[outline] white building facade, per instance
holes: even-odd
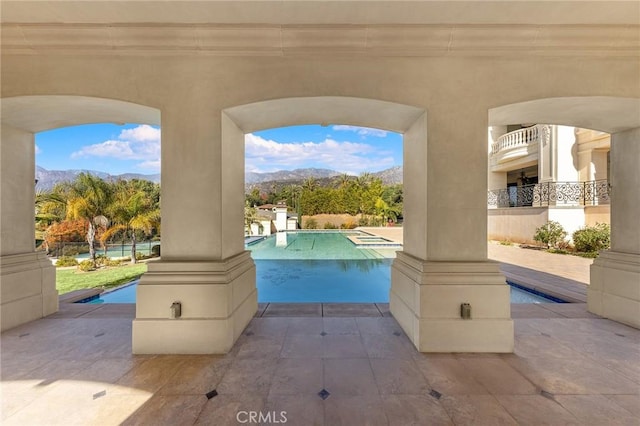
[[[497,264],[487,259],[487,127],[521,123],[551,123],[599,130],[611,134],[611,249],[595,261],[589,291],[589,310],[599,315],[640,327],[640,79],[639,3],[635,2],[565,2],[331,1],[225,1],[109,2],[28,2],[8,0],[2,3],[0,191],[0,255],[2,330],[56,312],[58,302],[52,265],[34,247],[34,134],[47,129],[93,122],[142,123],[162,126],[162,260],[151,265],[139,283],[132,339],[134,353],[226,353],[258,310],[254,262],[244,246],[244,135],[262,129],[309,123],[339,123],[393,130],[404,134],[404,246],[392,265],[390,310],[420,352],[512,352],[515,345],[508,288]],[[171,318],[170,306],[177,300],[183,305],[181,318]],[[463,302],[471,305],[471,318],[460,316]]]
[[[609,172],[610,135],[603,132],[558,125],[536,125],[493,126],[489,128],[488,218],[488,239],[524,243],[534,243],[533,238],[536,229],[549,221],[559,222],[570,236],[575,230],[598,223],[610,223]]]

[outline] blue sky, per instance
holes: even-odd
[[[330,169],[345,173],[357,175],[363,172],[375,172],[402,164],[402,135],[393,132],[345,125],[306,125],[266,130],[245,135],[245,170],[256,172],[268,172],[312,167]],[[160,172],[160,129],[156,126],[129,124],[123,126],[111,124],[92,124],[52,130],[36,134],[36,164],[49,170],[85,169],[101,171],[112,174],[133,173],[152,174]]]

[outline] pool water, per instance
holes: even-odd
[[[347,260],[255,260],[256,266],[256,282],[259,302],[322,302],[347,303],[354,302],[365,303],[388,302],[390,283],[390,266],[393,259]]]
[[[368,234],[357,231],[320,231],[297,231],[293,232],[281,232],[259,241],[248,245],[247,249],[251,251],[254,260],[303,260],[356,260],[379,259],[385,258],[386,255],[375,249],[358,246],[348,239],[349,236],[367,236]]]
[[[256,267],[256,284],[258,291],[258,303],[281,302],[352,303],[388,303],[390,286],[390,268],[396,250],[386,248],[382,249],[360,248],[348,239],[349,235],[367,236],[368,234],[351,231],[347,232],[307,232],[282,233],[251,243],[246,247],[251,251]],[[102,294],[99,298],[92,300],[86,303],[135,303],[137,281],[118,290]],[[555,303],[553,301],[518,288],[511,286],[511,303]]]
[[[267,268],[262,283],[258,285],[259,303],[280,302],[324,302],[347,303],[354,302],[361,303],[387,303],[390,279],[383,286],[379,282],[373,284],[361,281],[352,284],[348,287],[359,291],[345,291],[345,287],[334,280],[328,280],[317,281],[317,275],[311,285],[306,285],[301,289],[296,286],[299,278],[293,272],[289,274],[283,274],[279,271],[271,271]],[[95,298],[85,302],[94,304],[109,303],[135,303],[137,283],[136,282],[113,291],[101,294],[99,298]],[[511,303],[555,303],[557,302],[512,286],[511,290]],[[388,274],[388,269],[381,268],[377,273]],[[304,276],[314,274],[304,271]],[[330,272],[326,277],[334,276]],[[371,300],[366,302],[365,299]]]

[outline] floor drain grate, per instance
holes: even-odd
[[[318,394],[323,400],[326,400],[330,395],[330,394],[326,389],[322,389]]]
[[[399,331],[395,331],[394,333],[393,331],[393,335],[397,336],[401,336],[401,333]]]
[[[329,333],[327,333],[323,331],[323,332],[320,333],[321,336],[325,336]]]
[[[205,394],[208,399],[211,399],[218,395],[218,393],[216,389],[215,389],[211,391]]]

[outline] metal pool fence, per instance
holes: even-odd
[[[49,247],[49,255],[54,257],[71,256],[78,258],[89,258],[89,247],[88,243],[74,242],[59,242]],[[110,258],[121,257],[126,257],[131,255],[131,244],[127,242],[108,244],[104,246],[100,245],[96,245],[96,253],[105,255]],[[144,255],[148,255],[152,254],[153,246],[160,246],[160,241],[144,241],[136,243],[136,252]]]

